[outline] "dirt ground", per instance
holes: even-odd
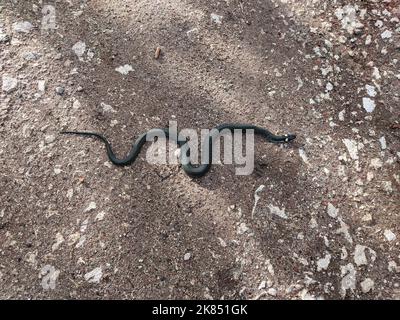
[[[0,0],[0,253],[0,299],[155,299],[400,299],[400,139],[400,1],[280,0],[247,1],[161,0],[134,1],[110,0]],[[289,145],[275,146],[256,138],[255,172],[249,176],[235,176],[233,165],[216,166],[202,179],[190,179],[178,165],[150,165],[144,161],[144,154],[131,166],[123,168],[110,165],[102,144],[96,140],[58,135],[60,130],[90,130],[103,133],[121,156],[127,153],[134,137],[150,129],[167,126],[170,120],[176,120],[180,128],[208,129],[225,122],[252,123],[278,133],[297,133],[297,140]],[[162,48],[160,58],[154,59],[156,47]]]

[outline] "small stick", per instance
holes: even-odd
[[[157,47],[155,53],[154,57],[156,58],[154,59],[158,59],[160,56],[161,52],[161,48],[159,47]]]

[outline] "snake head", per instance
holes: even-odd
[[[285,142],[289,142],[294,140],[295,138],[296,140],[296,135],[294,134],[287,134],[286,137]]]

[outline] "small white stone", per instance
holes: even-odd
[[[382,136],[379,140],[380,145],[382,150],[385,150],[387,147],[386,140],[384,136]]]
[[[239,226],[237,230],[237,232],[239,235],[243,234],[249,230],[249,229],[245,223],[243,221]]]
[[[280,209],[279,207],[271,205],[269,205],[270,213],[273,214],[277,215],[279,217],[284,219],[288,219],[288,217],[285,212],[285,208]]]
[[[371,97],[375,97],[377,94],[376,90],[374,86],[370,85],[367,84],[365,87],[366,90],[368,95]]]
[[[44,92],[46,89],[46,81],[44,80],[39,80],[38,83],[38,89],[40,92]]]
[[[123,65],[125,66],[121,66],[115,69],[118,72],[123,75],[128,75],[130,71],[131,72],[134,71],[133,67],[131,65],[127,64]]]
[[[186,252],[183,259],[185,260],[183,261],[188,261],[191,257],[191,253],[189,252],[187,254]]]
[[[372,279],[368,278],[365,279],[365,280],[360,283],[362,290],[363,293],[367,293],[373,289],[374,285],[374,281]]]
[[[349,153],[350,157],[354,160],[358,160],[358,150],[357,143],[355,140],[349,139],[344,139],[342,140],[346,147]]]
[[[277,294],[277,290],[274,288],[269,288],[267,291],[268,294],[272,296],[276,296]]]
[[[335,218],[337,218],[339,211],[340,210],[335,207],[330,203],[328,203],[327,209],[327,213],[330,217]]]
[[[86,50],[86,46],[85,42],[79,41],[73,45],[72,49],[76,55],[80,58],[83,56]]]
[[[84,211],[84,212],[88,212],[93,210],[97,208],[97,207],[96,203],[92,201],[93,202],[90,202],[88,206]]]
[[[369,264],[368,263],[365,253],[366,246],[360,245],[357,244],[355,248],[354,257],[354,261],[357,266],[365,265]]]
[[[308,158],[304,150],[305,149],[299,148],[299,155],[302,160],[305,164],[309,164]]]
[[[370,113],[374,111],[376,106],[375,101],[367,97],[364,97],[363,100],[363,106],[366,111],[366,112]]]
[[[372,158],[370,162],[370,166],[375,169],[378,169],[382,167],[383,165],[383,163],[381,159],[377,158]]]
[[[75,99],[72,105],[72,108],[76,110],[80,109],[81,108],[81,104],[79,100]]]
[[[387,240],[388,241],[392,241],[396,239],[396,236],[391,230],[387,229],[384,231],[384,235]]]
[[[388,39],[392,37],[392,31],[388,30],[386,30],[381,34],[381,38],[384,39]]]
[[[319,259],[317,262],[317,271],[326,270],[329,266],[331,258],[331,255],[328,253],[327,253],[324,258]]]
[[[348,289],[349,290],[354,291],[356,288],[356,271],[353,264],[350,263],[345,266],[341,266],[341,273],[342,277],[341,284],[341,293],[342,297],[345,297]]]
[[[326,91],[328,92],[332,91],[334,87],[332,83],[330,82],[329,81],[326,85]]]
[[[345,109],[341,110],[343,111],[340,111],[338,116],[339,120],[340,121],[344,121]]]
[[[258,290],[261,290],[265,288],[266,286],[266,282],[264,279],[260,284],[258,288]]]
[[[102,221],[104,218],[106,214],[106,212],[102,211],[98,213],[95,218],[95,221]]]
[[[17,89],[18,84],[18,80],[15,78],[10,77],[7,75],[3,75],[2,78],[2,90],[7,93],[11,93],[13,91]]]
[[[224,18],[220,15],[214,14],[216,13],[211,13],[210,18],[211,16],[211,21],[217,24],[222,24],[222,18]]]
[[[21,22],[17,22],[13,24],[13,30],[18,33],[28,33],[33,29],[33,25],[29,22],[27,21],[23,21]]]
[[[102,277],[102,268],[100,267],[98,267],[89,272],[84,275],[84,278],[87,282],[92,283],[99,283]]]
[[[50,144],[54,142],[56,138],[55,135],[51,134],[50,135],[46,135],[45,138],[45,142],[46,144]]]
[[[114,108],[110,105],[106,104],[102,102],[100,105],[102,108],[104,113],[105,112],[110,112],[114,113],[116,112]]]

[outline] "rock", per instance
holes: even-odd
[[[99,283],[102,277],[102,267],[98,267],[89,272],[84,275],[84,278],[87,282],[92,283]]]
[[[86,46],[85,42],[79,41],[73,45],[72,49],[76,55],[80,58],[83,56],[86,50]]]
[[[370,250],[371,256],[371,260],[374,261],[376,257],[376,252],[371,249],[365,246],[357,244],[355,248],[354,255],[354,261],[357,266],[366,265],[368,264],[368,261],[366,256],[365,251],[367,248]]]
[[[187,254],[186,252],[183,259],[185,260],[183,261],[188,261],[191,257],[191,253],[189,252]]]
[[[29,22],[27,21],[23,21],[21,22],[17,22],[13,24],[13,30],[18,33],[29,33],[33,29],[33,25]]]
[[[373,289],[374,285],[374,281],[372,279],[368,278],[365,279],[365,280],[360,283],[361,287],[363,293],[367,293]]]
[[[39,80],[38,83],[38,90],[42,92],[45,92],[46,88],[46,81],[44,80]]]
[[[370,113],[373,112],[376,106],[375,101],[367,97],[364,97],[363,100],[363,106],[366,111],[366,112]]]
[[[93,202],[90,202],[88,206],[84,211],[85,213],[88,212],[89,212],[97,208],[97,204],[96,203],[92,201]]]
[[[39,54],[35,52],[26,52],[23,56],[24,59],[28,61],[35,61],[39,59],[40,58],[40,54]]]
[[[59,95],[63,95],[65,92],[65,88],[61,86],[57,86],[59,87],[56,87],[55,92]]]
[[[317,271],[326,270],[327,270],[328,267],[330,263],[331,257],[332,256],[328,253],[327,253],[324,258],[322,258],[317,261]]]
[[[368,95],[371,97],[375,97],[377,94],[376,90],[374,86],[370,85],[367,84],[365,87],[366,90]]]
[[[18,85],[18,80],[15,78],[10,77],[7,75],[3,75],[2,80],[2,90],[7,93],[10,93],[17,89]]]
[[[340,224],[340,228],[336,230],[336,233],[339,234],[343,234],[343,235],[347,241],[351,244],[353,243],[353,240],[350,234],[350,229],[348,225],[339,217],[338,216],[338,220]]]
[[[357,143],[355,140],[349,139],[344,139],[342,140],[346,147],[350,156],[353,160],[358,160],[358,150]]]
[[[211,21],[217,24],[222,24],[222,18],[224,18],[220,15],[214,14],[216,13],[211,13],[210,18],[211,16]]]
[[[341,287],[340,289],[342,297],[345,297],[348,290],[354,291],[356,288],[356,271],[353,264],[350,263],[345,266],[341,266],[341,272],[342,278],[341,283]]]
[[[128,75],[130,71],[131,72],[134,71],[133,67],[131,65],[127,64],[123,65],[125,66],[121,66],[115,69],[118,72],[123,75]]]
[[[375,168],[373,169],[378,169],[382,167],[383,165],[383,163],[381,159],[377,158],[372,158],[374,159],[371,159],[370,163],[370,167]]]
[[[382,136],[379,140],[380,145],[382,150],[385,150],[387,147],[385,136]]]
[[[396,236],[391,230],[387,229],[385,230],[384,231],[384,235],[387,240],[387,241],[391,242],[389,241],[394,241],[396,238]]]
[[[330,217],[335,218],[337,218],[339,211],[340,210],[335,207],[330,203],[328,203],[327,209],[327,213]]]
[[[299,155],[302,160],[305,164],[309,164],[308,158],[304,150],[305,149],[299,148]]]
[[[269,288],[267,291],[268,294],[272,296],[276,296],[277,294],[277,290],[274,288]]]
[[[392,37],[392,31],[388,30],[386,30],[381,34],[381,38],[384,39],[388,39]]]
[[[102,211],[98,213],[95,218],[95,221],[102,221],[104,218],[106,214],[106,212]]]
[[[51,135],[46,135],[45,138],[45,142],[46,144],[50,144],[54,142],[56,138],[55,135],[49,134]]]
[[[243,221],[239,226],[237,230],[237,232],[240,236],[241,235],[247,232],[248,230],[249,232],[249,229],[245,223]]]
[[[104,113],[105,112],[110,112],[114,113],[116,112],[114,108],[110,105],[106,104],[102,102],[100,105],[102,108]]]
[[[10,42],[11,38],[9,35],[4,32],[2,28],[0,28],[0,43],[5,43]]]
[[[283,219],[288,219],[288,217],[285,213],[285,208],[280,209],[279,207],[271,205],[268,206],[271,214],[274,214]]]

